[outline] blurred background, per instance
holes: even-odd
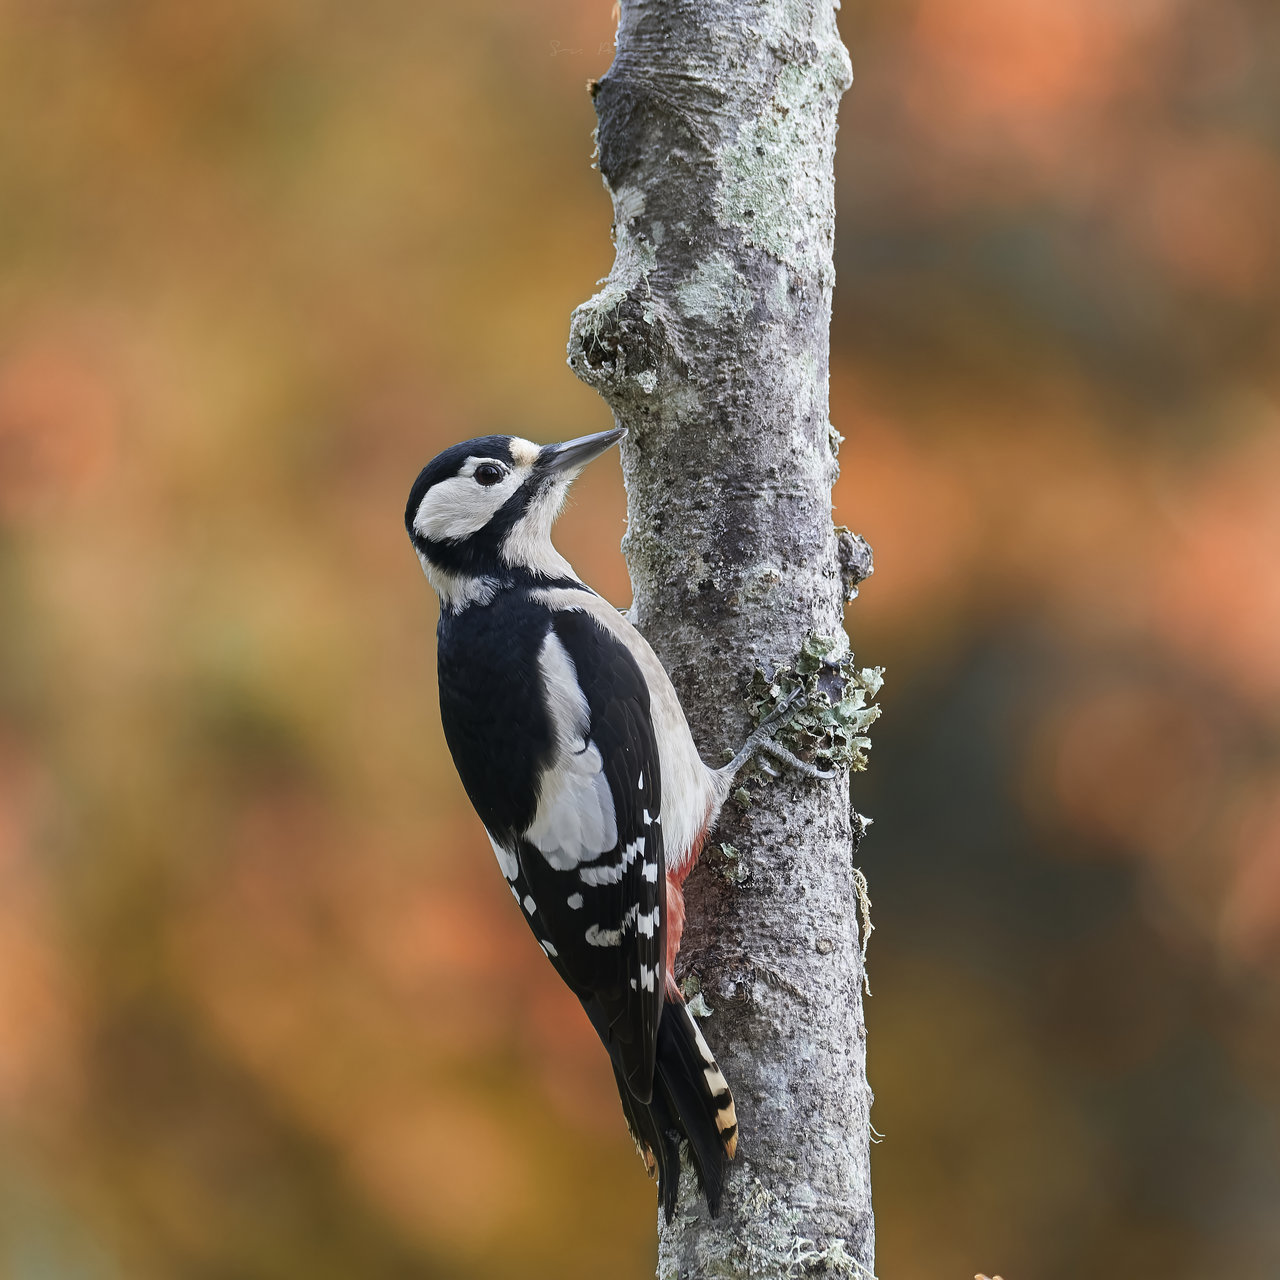
[[[520,923],[446,758],[434,703],[433,605],[400,524],[410,480],[439,447],[493,429],[556,440],[608,426],[605,406],[564,367],[568,314],[610,268],[609,202],[590,163],[594,117],[583,85],[611,60],[609,0],[491,3],[305,0],[0,0],[0,1275],[18,1280],[646,1277],[654,1270],[654,1195],[626,1138],[605,1056]],[[842,108],[832,404],[845,443],[836,517],[871,540],[878,568],[848,616],[858,656],[889,669],[872,760],[854,799],[876,822],[861,851],[875,905],[869,1001],[880,1275],[886,1279],[1275,1280],[1280,1261],[1280,12],[1272,0],[857,0],[841,16],[857,79]],[[626,602],[621,481],[608,460],[582,479],[559,543],[587,579]]]

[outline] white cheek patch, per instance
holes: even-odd
[[[555,742],[552,762],[539,779],[539,805],[525,838],[540,851],[554,869],[568,871],[614,848],[618,840],[615,808],[599,750],[589,739],[589,710],[577,678],[574,662],[553,630],[546,635],[539,657],[539,665]]]
[[[432,542],[458,542],[480,531],[519,488],[528,474],[527,468],[515,467],[499,483],[489,486],[480,485],[472,476],[475,466],[485,460],[469,458],[463,468],[464,473],[434,484],[423,498],[414,520],[415,531]]]

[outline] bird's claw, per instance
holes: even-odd
[[[732,777],[757,753],[768,755],[804,776],[820,780],[827,780],[837,776],[836,771],[827,772],[801,759],[775,741],[770,730],[791,710],[808,702],[804,686],[799,686],[784,697],[747,738],[742,747],[722,771]],[[778,772],[760,761],[757,766],[770,777],[779,777]]]
[[[756,745],[756,750],[769,755],[785,764],[792,769],[808,777],[820,780],[827,780],[837,777],[836,771],[826,771],[811,763],[800,758],[772,739],[764,739]]]
[[[765,729],[775,724],[793,708],[807,701],[807,695],[803,685],[797,687],[787,694],[759,724],[751,736],[753,737]]]

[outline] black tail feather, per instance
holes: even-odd
[[[736,1149],[736,1121],[731,1094],[692,1016],[683,1004],[669,1003],[664,1006],[658,1030],[656,1067],[652,1099],[644,1104],[633,1095],[615,1064],[615,1074],[629,1130],[658,1179],[660,1200],[668,1222],[674,1214],[680,1184],[680,1141],[687,1141],[698,1182],[713,1217],[718,1214],[728,1162]]]
[[[615,1065],[615,1076],[628,1128],[652,1176],[656,1176],[660,1198],[667,1221],[671,1221],[674,1214],[679,1185],[680,1163],[679,1141],[682,1135],[677,1118],[672,1114],[666,1093],[656,1088],[649,1104],[641,1103],[632,1095],[620,1070]]]

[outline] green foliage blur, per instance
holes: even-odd
[[[604,1056],[519,921],[447,760],[435,711],[432,603],[400,524],[410,480],[440,446],[493,429],[557,440],[608,426],[607,410],[563,365],[568,313],[610,268],[609,202],[590,163],[594,119],[584,85],[612,56],[608,0],[467,5],[399,0],[0,0],[0,1275],[9,1280],[640,1278],[653,1274],[654,1196],[626,1137]],[[886,1279],[1274,1280],[1280,1260],[1280,15],[1272,0],[860,0],[841,15],[857,78],[842,110],[832,398],[844,445],[836,515],[875,546],[878,570],[848,614],[859,661],[889,670],[857,806],[876,821],[861,850],[874,904],[870,1022],[880,1274]],[[584,576],[620,603],[628,598],[617,465],[605,460],[583,476],[559,543]]]

